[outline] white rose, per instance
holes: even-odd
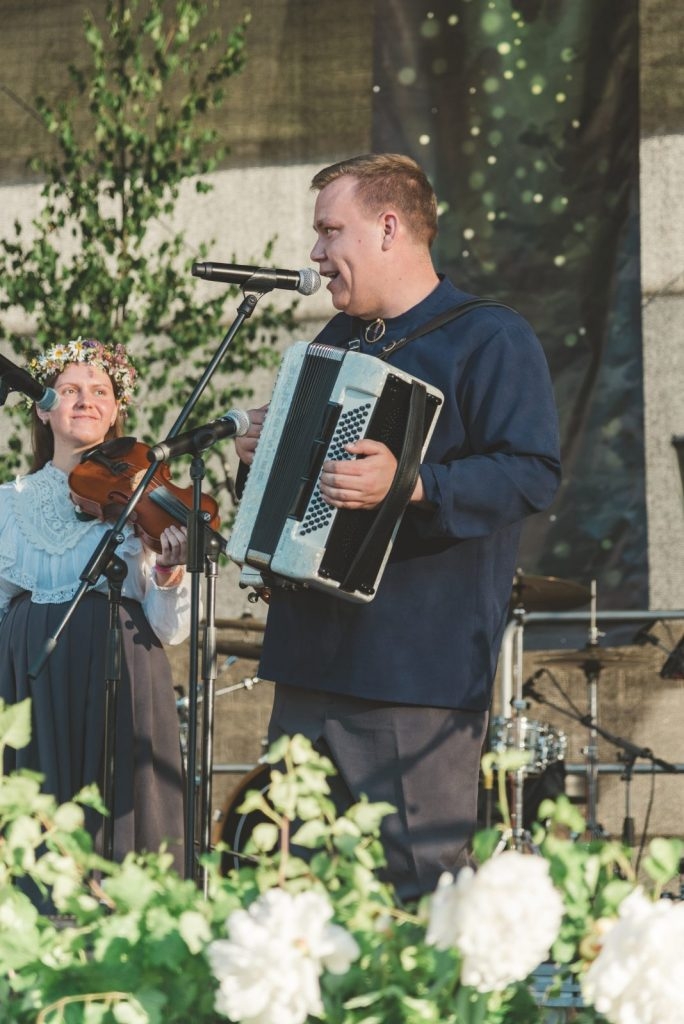
[[[483,993],[502,990],[512,983],[523,980],[546,958],[559,930],[563,913],[562,898],[551,882],[548,862],[542,858],[511,851],[505,851],[485,862],[476,873],[469,868],[462,869],[455,882],[450,874],[443,875],[431,901],[426,941],[442,949],[455,946],[462,958],[461,981]]]
[[[342,974],[360,953],[354,938],[344,929],[331,923],[332,909],[326,897],[319,893],[309,892],[293,895],[283,890],[273,889],[260,896],[248,909],[235,911],[227,920],[228,940],[216,940],[207,947],[207,955],[213,972],[219,982],[215,1005],[218,1011],[243,1024],[303,1024],[309,1015],[320,1015],[323,1011],[319,979],[323,969]]]
[[[585,1003],[592,1005],[613,1024],[680,1024],[684,1019],[684,989],[681,984],[682,954],[684,947],[684,904],[663,900],[653,903],[638,890],[624,900],[620,907],[619,916],[604,938],[601,951],[582,979],[582,992]]]

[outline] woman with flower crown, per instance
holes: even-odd
[[[80,339],[54,346],[28,364],[31,375],[56,391],[60,401],[48,412],[33,407],[33,466],[28,474],[0,487],[0,696],[7,704],[32,699],[32,739],[27,749],[6,751],[4,771],[28,767],[44,775],[44,788],[63,803],[87,783],[102,783],[105,691],[105,656],[108,621],[107,580],[104,576],[82,597],[35,680],[28,677],[35,660],[60,625],[81,583],[80,577],[109,524],[81,517],[70,496],[68,477],[85,450],[123,433],[124,412],[132,397],[135,371],[122,346]],[[113,848],[116,861],[132,850],[155,850],[166,840],[179,872],[183,865],[183,781],[178,718],[170,668],[162,643],[179,643],[189,634],[189,588],[185,577],[186,529],[171,526],[161,534],[161,554],[154,555],[127,524],[117,553],[126,565],[120,611],[123,652],[115,731]],[[102,818],[87,811],[87,826],[101,844]]]

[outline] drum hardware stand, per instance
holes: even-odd
[[[623,841],[633,846],[633,837],[630,842],[626,836],[634,834],[634,823],[631,815],[629,786],[633,777],[635,761],[640,758],[648,760],[659,767],[665,772],[676,774],[679,770],[677,766],[654,755],[649,748],[641,747],[623,737],[609,731],[598,724],[595,714],[584,715],[567,709],[546,698],[534,688],[530,682],[526,684],[528,694],[536,701],[549,707],[561,714],[592,730],[597,739],[599,735],[622,752],[617,758],[626,765],[621,777],[628,787],[625,796],[625,819],[623,829]],[[600,771],[600,764],[597,757],[594,764],[588,760],[586,766],[587,776],[592,769],[597,775]],[[594,815],[589,814],[589,825],[595,823],[596,811],[594,805]],[[604,836],[602,829],[600,833],[592,833],[592,838]],[[539,674],[547,673],[554,678],[548,669],[541,669]],[[583,752],[588,751],[588,746]]]
[[[523,826],[523,806],[524,786],[527,770],[523,767],[515,771],[513,779],[515,810],[512,816],[512,826],[511,833],[514,849],[522,853],[525,849],[533,853],[539,853],[539,848],[533,843],[531,832]]]
[[[598,807],[598,691],[598,681],[601,670],[601,662],[596,658],[592,658],[592,653],[598,647],[600,634],[597,627],[596,608],[597,601],[596,580],[591,580],[589,640],[587,646],[587,659],[582,666],[587,681],[589,714],[588,716],[589,740],[586,750],[587,766],[587,790],[588,830],[591,837],[600,838],[605,834],[597,819]]]
[[[46,640],[43,650],[29,669],[29,679],[35,679],[56,646],[59,638],[78,605],[87,591],[96,585],[101,576],[105,574],[117,548],[124,540],[123,529],[152,479],[162,459],[152,448],[148,454],[150,465],[143,474],[112,527],[106,531],[79,577],[81,583],[54,634]],[[238,307],[237,315],[167,435],[167,442],[177,437],[241,326],[252,314],[260,298],[275,287],[275,281],[254,275],[253,286],[248,279],[243,286],[243,298]],[[199,582],[196,571],[192,577],[191,598],[190,671],[188,701],[188,751],[196,755],[197,697],[197,651],[199,620]],[[185,877],[195,878],[195,797],[194,772],[188,771],[186,827],[185,832]],[[193,500],[199,511],[198,497]],[[106,748],[108,741],[106,736],[103,742]],[[195,496],[200,492],[195,485]],[[189,526],[193,520],[190,514]],[[195,761],[188,761],[190,767]]]
[[[630,827],[629,801],[630,797],[629,792],[634,762],[637,757],[646,757],[671,771],[675,767],[654,757],[651,751],[645,748],[640,748],[598,726],[598,703],[597,696],[598,682],[602,667],[598,638],[602,635],[597,628],[596,613],[596,580],[591,581],[591,600],[589,641],[586,648],[586,659],[580,664],[587,678],[589,714],[580,719],[581,723],[589,728],[589,742],[586,749],[587,765],[587,786],[588,830],[591,838],[602,838],[606,834],[597,821],[598,805],[598,775],[599,771],[598,742],[599,735],[618,746],[625,752],[628,765],[623,776],[626,786],[626,809],[624,833],[633,832],[633,821]]]
[[[560,580],[526,577],[519,568],[513,580],[512,595],[514,625],[511,626],[512,671],[514,696],[510,702],[513,712],[516,743],[514,748],[523,749],[520,718],[528,706],[524,693],[523,674],[523,661],[524,631],[526,612],[524,605],[526,590],[534,601],[535,592],[539,595],[546,587],[552,594],[555,589],[564,603],[576,604],[591,599],[591,614],[590,645],[598,645],[599,632],[596,627],[596,581],[592,581],[590,589],[577,585],[571,585]],[[525,830],[523,825],[524,787],[526,772],[524,767],[516,770],[513,776],[513,807],[512,818],[514,843],[518,849],[526,839]],[[596,761],[596,745],[594,740],[587,752],[592,761]],[[593,696],[594,720],[596,695],[594,690]],[[532,678],[532,683],[542,672],[538,672]]]
[[[586,676],[588,688],[589,714],[583,715],[566,709],[543,697],[531,684],[527,684],[528,692],[537,701],[580,723],[589,729],[589,742],[582,750],[586,760],[587,790],[587,829],[592,838],[600,838],[606,835],[597,821],[598,789],[598,733],[609,739],[617,740],[598,726],[597,713],[597,682],[602,667],[597,657],[592,659],[591,649],[587,647],[587,658],[580,665]]]
[[[523,669],[524,625],[526,612],[523,601],[525,586],[523,570],[517,569],[512,591],[513,607],[512,613],[515,623],[513,639],[514,660],[513,665],[513,674],[516,694],[509,704],[513,710],[514,745],[513,749],[524,751],[524,741],[521,724],[522,717],[529,706],[523,694]],[[518,851],[528,848],[532,852],[537,852],[531,838],[531,834],[524,826],[524,788],[527,771],[526,767],[522,766],[511,773],[512,786],[511,835],[514,847]]]
[[[527,702],[524,698],[522,690],[523,662],[523,637],[525,610],[521,602],[521,596],[514,591],[515,606],[512,612],[516,623],[514,642],[515,646],[514,676],[515,680],[515,696],[511,703],[513,711],[515,748],[522,751],[524,747],[521,726],[521,717],[527,708]],[[524,786],[526,774],[526,767],[521,767],[512,772],[512,785],[511,832],[514,848],[519,851],[526,846],[531,846],[531,836],[524,826]],[[517,579],[523,575],[519,572]]]
[[[583,724],[587,725],[589,730],[589,741],[584,750],[587,766],[587,826],[590,835],[595,838],[601,838],[604,834],[603,828],[597,822],[598,804],[598,767],[599,763],[598,752],[597,701],[597,686],[601,668],[600,664],[589,656],[587,661],[582,666],[587,682],[588,692],[589,714],[584,717]]]
[[[663,759],[656,756],[650,748],[641,747],[622,737],[612,733],[596,724],[594,728],[599,735],[610,743],[619,748],[618,759],[624,763],[625,768],[621,776],[622,781],[626,782],[625,801],[625,816],[623,826],[622,840],[626,845],[634,846],[634,820],[631,816],[631,806],[630,787],[633,776],[635,761],[640,758],[647,760],[669,773],[677,773],[677,766]],[[588,715],[580,720],[581,724],[588,724]]]
[[[618,755],[618,760],[624,761],[625,769],[620,779],[625,782],[625,802],[624,809],[625,813],[623,822],[622,837],[622,843],[631,848],[635,846],[635,824],[634,819],[631,813],[631,784],[633,775],[633,771],[636,758],[635,754]]]

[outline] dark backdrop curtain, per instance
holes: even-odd
[[[648,598],[639,263],[638,182],[638,0],[493,0],[487,4],[462,0],[409,3],[404,0],[375,0],[373,150],[400,151],[414,156],[429,172],[442,205],[436,262],[460,287],[514,304],[532,323],[547,352],[558,400],[563,442],[564,484],[552,512],[532,518],[526,527],[519,561],[526,572],[597,584],[599,607],[646,608]]]

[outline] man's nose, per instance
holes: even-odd
[[[310,260],[317,262],[321,262],[324,258],[324,248],[320,239],[315,243],[310,253]]]

